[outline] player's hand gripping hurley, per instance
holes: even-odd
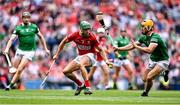
[[[2,52],[0,52],[2,54],[4,54],[8,64],[9,68],[9,72],[11,73],[15,73],[16,71],[17,70],[13,67],[10,59],[8,53]]]
[[[11,69],[12,65],[10,59],[7,53],[4,54],[8,63],[8,65]]]
[[[102,12],[98,12],[96,15],[96,18],[98,21],[102,26],[105,30],[105,31],[109,31],[108,30],[106,26],[105,25],[103,18],[103,13]],[[110,32],[106,32],[106,34],[108,38],[113,46],[114,48],[116,45],[111,36],[109,33]],[[112,64],[108,64],[109,67],[112,68]]]
[[[50,66],[49,70],[48,71],[45,76],[45,77],[42,82],[40,86],[40,87],[44,87],[45,83],[50,72],[55,62],[55,59],[54,59]]]
[[[96,18],[98,21],[102,26],[105,30],[106,31],[108,31],[108,28],[106,27],[103,19],[103,13],[102,12],[98,12],[96,15]],[[110,34],[109,33],[109,32],[106,33],[106,34],[108,38],[113,46],[114,48],[116,45],[113,40]]]

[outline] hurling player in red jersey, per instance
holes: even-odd
[[[87,66],[91,66],[95,64],[96,60],[95,59],[95,49],[99,51],[102,56],[104,60],[108,65],[112,65],[112,63],[108,61],[108,60],[104,51],[105,50],[101,50],[103,49],[99,47],[99,43],[97,40],[95,35],[91,32],[90,33],[91,28],[91,24],[86,21],[81,21],[80,24],[80,30],[76,32],[75,32],[68,36],[63,39],[59,45],[58,49],[56,53],[53,58],[53,59],[57,59],[59,54],[62,50],[65,44],[71,42],[71,41],[75,42],[78,50],[79,55],[66,66],[63,70],[64,75],[76,83],[78,86],[76,90],[74,95],[79,95],[82,90],[84,89],[84,94],[92,94],[92,92],[90,88],[89,80],[88,79],[88,75],[85,67]],[[82,76],[84,80],[84,84],[72,73],[75,71],[80,69],[81,70]]]
[[[104,89],[106,89],[106,90],[110,89],[109,82],[109,72],[108,67],[107,65],[103,59],[103,58],[99,52],[97,50],[96,55],[96,61],[97,61],[92,67],[89,73],[89,79],[92,78],[93,75],[95,71],[99,66],[102,70]],[[107,47],[106,44],[105,29],[103,28],[98,28],[97,30],[98,38],[100,45],[103,49],[106,49],[105,51],[108,52],[106,47]]]

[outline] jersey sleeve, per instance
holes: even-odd
[[[77,32],[76,32],[74,33],[73,33],[67,36],[68,41],[73,41],[77,36]]]
[[[19,33],[19,28],[20,27],[16,26],[13,32],[14,35],[18,35]]]
[[[96,39],[98,38],[94,36],[93,38],[94,42],[95,47],[96,46],[99,46],[100,44],[100,42]]]
[[[115,38],[114,41],[115,46],[118,46],[119,42],[119,38]]]
[[[35,28],[35,32],[36,34],[40,31],[39,30],[38,26],[34,24]]]
[[[158,43],[158,36],[153,35],[151,38],[150,42],[153,43]]]
[[[36,29],[35,33],[37,34],[39,32],[39,28],[37,26]]]

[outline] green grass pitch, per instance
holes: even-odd
[[[72,104],[81,105],[93,105],[91,104],[98,105],[147,105],[180,105],[180,91],[150,91],[149,97],[141,97],[140,95],[142,91],[130,91],[110,90],[106,91],[100,90],[95,90],[92,95],[85,95],[84,96],[83,91],[80,96],[73,96],[74,92],[75,91],[65,90],[26,90],[22,91],[18,90],[14,90],[8,91],[0,90],[0,105],[10,105],[14,104],[19,105],[30,105],[34,104],[39,105],[45,105],[43,104],[50,105],[74,105]]]

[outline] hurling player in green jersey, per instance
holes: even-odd
[[[29,61],[32,61],[33,56],[34,58],[36,47],[36,43],[35,36],[38,35],[42,43],[46,53],[48,54],[50,53],[48,49],[47,48],[45,40],[43,36],[36,25],[30,22],[30,18],[31,16],[29,12],[26,11],[22,13],[22,19],[23,23],[17,26],[16,27],[11,37],[10,38],[4,51],[4,53],[8,53],[11,46],[13,42],[17,37],[19,41],[19,45],[16,51],[16,53],[13,61],[14,75],[10,83],[6,88],[5,90],[10,90],[17,81],[19,78],[24,68],[25,68]]]
[[[113,80],[114,83],[113,88],[116,89],[117,89],[117,87],[116,83],[119,76],[119,73],[122,68],[120,67],[122,67],[127,71],[128,75],[129,86],[128,87],[129,90],[133,89],[132,84],[133,74],[132,70],[132,66],[128,58],[126,57],[128,57],[128,53],[130,52],[127,51],[115,51],[115,57],[113,66],[114,66],[115,73],[113,77],[114,77]],[[130,41],[127,35],[127,33],[125,29],[121,29],[121,30],[117,32],[120,32],[120,34],[115,40],[116,46],[121,47],[128,45]]]
[[[125,51],[131,50],[135,48],[139,50],[150,54],[149,64],[148,65],[145,72],[143,73],[143,77],[142,77],[144,82],[145,88],[141,96],[148,96],[148,94],[153,84],[152,80],[162,72],[166,70],[168,70],[169,60],[168,51],[167,47],[165,43],[159,35],[153,32],[154,28],[154,23],[153,21],[149,19],[150,20],[146,20],[142,22],[141,23],[141,30],[143,35],[141,36],[137,42],[132,41],[132,43],[127,45],[128,46],[120,47],[113,47],[116,49],[114,50]],[[147,46],[146,47],[142,47],[139,45],[143,44]]]

